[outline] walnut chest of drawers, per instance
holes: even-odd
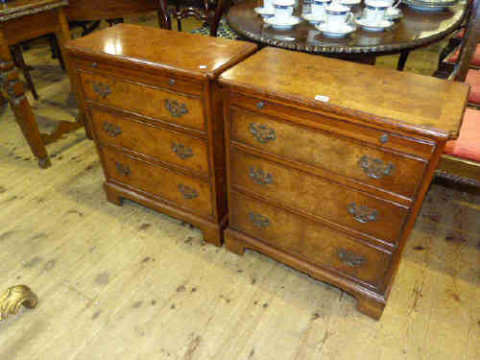
[[[226,198],[224,132],[220,89],[215,80],[220,73],[254,52],[257,47],[253,44],[138,26],[122,24],[70,42],[66,48],[82,95],[81,103],[88,118],[88,128],[96,143],[105,174],[105,188],[108,200],[121,205],[121,199],[127,198],[186,221],[200,228],[206,241],[221,245],[222,226],[226,223]]]
[[[241,255],[245,248],[256,250],[347,291],[358,299],[358,310],[378,319],[383,311],[406,240],[410,233],[447,139],[456,138],[469,89],[462,84],[347,62],[270,48],[266,48],[219,76],[225,90],[227,158],[227,175],[229,194],[229,223],[225,236],[226,247]]]

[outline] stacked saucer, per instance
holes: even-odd
[[[422,11],[431,12],[442,11],[447,8],[453,6],[457,4],[457,0],[402,0],[406,5],[415,10]]]
[[[265,17],[264,15],[264,22],[272,27],[277,30],[287,30],[298,24],[302,21],[299,17],[294,16],[293,13],[295,5],[295,0],[273,0],[273,16]]]

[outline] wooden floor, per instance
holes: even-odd
[[[14,284],[26,284],[34,290],[40,299],[38,306],[0,323],[0,360],[39,359],[53,360],[108,359],[259,359],[264,360],[300,359],[409,359],[480,359],[480,197],[433,185],[407,246],[389,302],[381,321],[375,321],[355,311],[355,299],[341,291],[250,251],[241,257],[202,242],[202,233],[188,225],[130,202],[121,208],[106,202],[102,187],[103,176],[93,143],[87,140],[81,130],[50,146],[53,166],[45,171],[38,168],[9,110],[4,108],[0,118],[0,291]],[[35,66],[34,76],[41,98],[35,105],[42,128],[50,129],[55,120],[71,119],[76,110],[69,96],[68,82],[44,46],[27,51],[27,61]],[[426,68],[424,63],[409,62],[410,67]],[[426,51],[415,56],[429,56]]]

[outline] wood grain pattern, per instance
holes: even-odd
[[[67,47],[70,59],[76,70],[75,77],[82,86],[83,107],[87,110],[89,126],[93,130],[93,137],[100,152],[106,175],[105,190],[109,201],[118,205],[122,204],[123,199],[129,199],[187,222],[201,229],[205,240],[220,247],[223,241],[223,231],[227,219],[225,167],[225,149],[223,123],[222,93],[214,78],[223,70],[253,53],[256,49],[255,45],[145,27],[121,25],[70,42]]]
[[[122,185],[126,185],[140,190],[154,196],[158,196],[179,206],[207,217],[211,216],[213,212],[213,206],[211,202],[210,184],[173,172],[167,168],[140,160],[130,156],[104,148],[100,148],[105,170],[107,182],[112,180]]]
[[[298,171],[231,148],[231,177],[233,187],[252,192],[284,206],[311,214],[348,228],[373,237],[377,242],[395,245],[402,229],[408,212],[408,208],[369,195],[306,173]],[[374,214],[374,219],[367,218],[363,220],[359,215],[364,208],[364,214]]]
[[[198,97],[188,96],[168,91],[163,89],[150,87],[143,84],[126,81],[119,78],[101,76],[84,72],[80,76],[85,97],[88,100],[111,106],[118,109],[123,109],[144,115],[204,131],[205,127],[205,120],[203,116],[203,107],[202,100]]]
[[[389,254],[380,250],[361,244],[357,241],[351,240],[342,233],[314,222],[309,222],[283,210],[242,196],[237,193],[231,193],[233,206],[230,211],[231,228],[237,230],[254,238],[259,239],[276,248],[303,259],[316,265],[338,272],[349,280],[361,280],[377,290],[382,291],[384,279],[389,263]],[[264,220],[268,220],[268,226],[259,226],[255,221],[255,216],[260,217]]]
[[[451,83],[433,78],[353,63],[295,52],[286,52],[280,49],[265,48],[255,56],[251,57],[234,68],[227,71],[220,77],[222,84],[234,84],[243,92],[261,92],[273,99],[287,98],[294,103],[335,113],[350,114],[369,123],[377,124],[387,129],[403,129],[435,138],[454,138],[458,135],[459,125],[466,103],[468,86],[461,83]],[[316,95],[328,97],[327,102],[315,100]]]
[[[127,201],[120,208],[106,201],[102,183],[103,173],[94,144],[86,138],[83,129],[71,133],[48,147],[55,168],[41,172],[10,111],[3,111],[0,120],[0,276],[3,290],[11,283],[24,283],[35,290],[40,300],[36,310],[26,309],[0,326],[0,359],[130,360],[134,358],[145,359],[243,360],[247,359],[276,360],[360,359],[457,360],[479,360],[480,280],[479,275],[480,196],[432,184],[408,241],[382,318],[377,322],[357,312],[355,298],[331,285],[317,280],[255,251],[246,251],[243,257],[203,242],[202,230],[190,227],[191,220],[184,222],[137,204]],[[60,121],[76,109],[68,99],[69,81],[45,45],[27,50],[26,57],[33,66],[46,66],[49,71],[34,79],[41,98],[52,100],[37,103],[36,111],[50,121]],[[433,48],[416,52],[406,65],[413,70],[437,66],[431,61]]]
[[[242,59],[244,55],[255,51],[257,45],[250,43],[176,32],[174,36],[170,30],[155,29],[129,24],[119,24],[119,25],[70,42],[68,46],[70,52],[95,53],[98,59],[110,59],[114,58],[118,65],[132,62],[143,68],[173,70],[180,74],[187,74],[196,79],[208,78],[212,79]]]
[[[186,134],[159,127],[151,123],[146,123],[136,118],[123,115],[109,111],[91,108],[90,111],[93,126],[96,133],[96,137],[101,144],[114,146],[130,150],[137,154],[143,154],[161,161],[194,171],[208,177],[209,173],[207,144],[206,141]]]
[[[235,109],[232,113],[232,119],[231,136],[233,141],[242,143],[276,155],[280,157],[294,160],[311,165],[391,191],[407,197],[413,198],[416,194],[418,183],[422,176],[425,166],[425,161],[404,155],[385,151],[381,148],[370,146],[358,141],[354,138],[347,138],[329,133],[315,132],[308,128],[300,127],[283,122],[257,114],[246,113]],[[362,168],[360,162],[363,157],[379,161],[382,166],[389,166],[392,170],[385,175],[379,174],[378,178],[374,178]],[[260,142],[252,132],[253,127],[260,128],[265,128],[275,133],[275,140]]]
[[[329,60],[323,64],[329,71],[323,71],[316,66],[323,61],[304,54],[296,54],[276,49],[265,49],[225,74],[221,81],[226,87],[228,98],[225,104],[229,194],[240,192],[263,203],[247,214],[243,200],[237,196],[229,198],[230,224],[226,231],[225,240],[228,249],[241,255],[247,249],[256,250],[312,276],[329,282],[350,293],[358,299],[357,310],[377,319],[382,316],[402,254],[448,137],[457,132],[468,92],[460,91],[447,103],[444,96],[460,89],[456,84],[446,81],[439,83],[405,74],[358,68],[354,70],[352,64],[336,60]],[[281,216],[284,212],[305,218],[319,226],[332,226],[347,238],[366,246],[366,233],[391,241],[397,235],[387,267],[380,257],[369,257],[376,274],[377,289],[373,290],[364,284],[353,284],[333,271],[313,264],[306,258],[321,258],[323,262],[334,262],[335,254],[308,248],[303,231],[307,230],[320,236],[317,242],[326,250],[338,243],[338,238],[312,230],[303,223]],[[389,135],[376,140],[388,143],[390,136],[403,138],[404,134],[414,144],[421,144],[413,153],[423,152],[421,158],[373,144],[370,129],[366,135],[360,130],[371,126]],[[392,195],[371,187],[357,186],[355,166],[372,180],[380,180],[379,186],[408,195],[412,203],[396,202],[404,212],[393,211]],[[340,99],[342,106],[332,105],[327,100],[322,106],[300,96],[315,91],[315,87],[337,91],[343,88],[351,90],[353,101],[336,93],[334,100]],[[353,268],[366,263],[365,255],[358,255],[356,250],[343,249],[336,255]],[[349,224],[340,211],[349,200],[348,213],[357,221],[368,226],[363,236],[352,237],[352,231],[345,228],[341,229],[340,224],[359,230],[362,226]],[[394,177],[396,168],[404,184],[382,183],[385,179]],[[402,97],[404,89],[416,89],[424,88],[422,94]],[[303,111],[314,112],[315,107],[319,115],[309,123]],[[443,128],[425,127],[425,116],[439,124]],[[352,81],[352,87],[341,74],[355,74],[361,76]],[[298,106],[301,111],[285,111],[283,116],[279,111],[280,105],[285,108]],[[283,225],[275,228],[275,234],[265,240],[273,222]],[[267,59],[271,62],[273,71],[267,74],[265,66]],[[327,175],[336,172],[351,181],[338,181],[339,176]],[[332,120],[337,118],[337,130],[323,131],[333,127]],[[239,150],[255,155],[255,158],[240,155]],[[395,86],[397,98],[393,98],[393,92],[386,84]],[[359,127],[358,135],[351,134],[354,124]],[[425,156],[425,146],[430,146],[431,156]],[[385,224],[380,221],[381,211],[385,214]],[[240,223],[235,217],[236,212],[242,214]],[[256,99],[256,110],[252,105],[252,99]],[[405,122],[408,113],[411,119],[409,123]],[[428,105],[425,93],[430,96]],[[276,110],[270,110],[273,102]],[[364,113],[368,107],[372,113]],[[327,125],[319,125],[325,119]],[[400,105],[404,108],[399,116]],[[320,172],[318,168],[329,170]]]

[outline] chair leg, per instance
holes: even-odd
[[[36,91],[30,72],[30,67],[25,63],[24,58],[22,52],[22,48],[20,44],[18,44],[10,47],[12,55],[15,65],[20,68],[25,78],[27,85],[33,96],[35,100],[39,99],[38,93]]]
[[[52,58],[60,60],[59,61],[60,65],[63,70],[65,70],[65,64],[62,56],[61,55],[59,46],[55,35],[53,34],[52,34],[48,36],[52,54]]]
[[[397,64],[397,70],[402,71],[403,71],[407,60],[410,52],[409,50],[405,50],[401,52],[399,60]]]

